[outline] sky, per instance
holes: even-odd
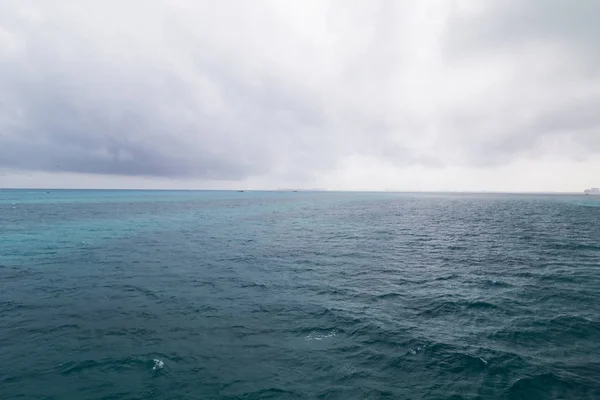
[[[525,1],[447,0],[253,0],[3,0],[0,4],[0,187],[95,188],[234,189],[321,188],[333,190],[465,191],[580,191],[600,183],[600,3],[595,0],[529,0]]]

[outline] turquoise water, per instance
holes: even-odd
[[[140,191],[50,191],[0,190],[0,399],[507,399],[600,399],[600,198],[560,195],[459,195],[445,194]]]

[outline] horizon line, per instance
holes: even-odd
[[[72,188],[16,187],[0,187],[0,190],[34,190],[45,191],[58,190],[62,191],[67,190],[112,191],[187,191],[238,192],[310,192],[314,193],[319,192],[323,192],[368,193],[442,193],[465,194],[578,194],[585,195],[584,191],[542,191],[486,190],[400,190],[394,189],[372,190],[350,189],[324,189],[320,188],[308,189],[282,189],[278,188],[274,189],[248,189],[244,188],[234,189],[193,189],[179,188],[177,189],[169,188]]]

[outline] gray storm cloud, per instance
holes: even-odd
[[[597,2],[535,1],[528,2],[434,1],[397,2],[393,1],[236,2],[232,1],[61,1],[7,0],[0,5],[0,167],[15,170],[222,180],[241,180],[254,176],[274,176],[302,180],[339,167],[352,156],[369,157],[398,167],[421,166],[432,169],[458,165],[475,168],[508,164],[517,159],[551,155],[576,159],[600,154],[600,53]]]

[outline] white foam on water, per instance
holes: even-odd
[[[164,362],[161,360],[157,359],[153,359],[154,363],[153,371],[154,370],[161,369],[164,367]]]
[[[424,345],[414,348],[409,349],[409,352],[414,355],[421,351],[425,350],[426,346],[427,346],[425,343]]]
[[[478,358],[486,365],[489,363],[484,359],[480,357]]]
[[[305,341],[310,341],[315,340],[319,341],[336,336],[335,330],[330,332],[325,334],[316,332],[312,332],[307,336],[305,337]]]

